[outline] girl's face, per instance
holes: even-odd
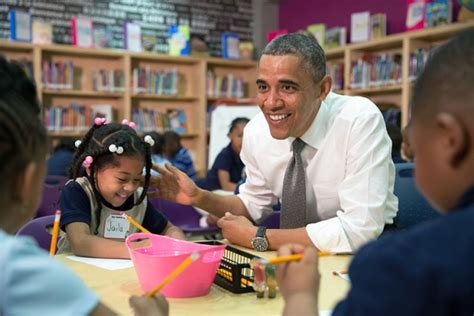
[[[228,135],[230,139],[232,149],[236,154],[240,154],[241,149],[242,147],[243,133],[246,123],[238,123],[234,128]]]
[[[115,207],[120,207],[136,190],[139,186],[143,168],[144,168],[144,159],[134,156],[124,156],[122,157],[118,157],[118,166],[112,166],[114,165],[107,166],[97,171],[96,176],[96,180],[97,188],[102,197],[109,203]]]

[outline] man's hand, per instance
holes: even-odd
[[[143,316],[147,315],[168,316],[169,314],[169,305],[165,297],[160,294],[156,294],[155,296],[150,298],[146,296],[133,296],[129,298],[129,304],[132,308],[134,312],[134,315]]]
[[[163,168],[155,164],[151,168],[160,173],[160,176],[150,176],[150,188],[154,188],[158,191],[148,193],[148,197],[158,196],[168,200],[174,201],[181,204],[191,205],[194,197],[199,193],[199,189],[191,179],[184,173],[178,169],[168,164]]]
[[[278,251],[278,256],[285,256],[295,254],[304,253],[303,259],[298,262],[291,262],[278,264],[276,273],[277,279],[281,293],[286,303],[284,311],[284,315],[290,315],[291,313],[305,315],[316,315],[317,311],[317,300],[319,289],[320,275],[318,269],[318,258],[316,249],[312,247],[304,247],[300,245],[295,245],[289,244],[281,247]]]
[[[223,237],[233,244],[238,245],[249,248],[252,248],[251,241],[252,238],[255,237],[257,229],[254,225],[250,220],[243,216],[237,216],[227,212],[222,218],[218,220],[217,224],[222,230]]]

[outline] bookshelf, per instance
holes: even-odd
[[[326,51],[328,70],[332,75],[334,80],[335,74],[340,76],[340,88],[336,85],[334,91],[341,94],[366,96],[371,99],[377,104],[394,104],[401,109],[402,127],[406,126],[409,120],[409,106],[411,91],[416,74],[413,70],[413,59],[421,52],[428,56],[429,50],[440,45],[461,31],[474,27],[474,21],[458,23],[427,29],[390,35],[383,38],[362,43],[351,44]],[[361,85],[353,84],[357,70],[356,65],[364,62],[383,63],[391,64],[384,80],[370,80]],[[334,71],[334,65],[338,65],[343,68]]]
[[[147,52],[132,52],[121,50],[84,48],[64,45],[43,45],[0,40],[0,53],[14,60],[21,61],[25,68],[35,80],[43,107],[42,116],[48,128],[48,133],[52,140],[61,137],[69,137],[80,138],[91,125],[95,109],[105,106],[109,108],[114,120],[119,122],[124,119],[133,120],[138,123],[134,118],[142,118],[146,115],[156,118],[161,116],[182,115],[186,121],[182,136],[182,143],[192,153],[198,174],[204,176],[207,170],[207,144],[208,138],[206,126],[207,104],[215,100],[206,96],[206,73],[209,69],[221,76],[229,76],[242,79],[242,97],[255,97],[256,62],[250,61],[233,61],[216,58],[203,58],[182,56],[177,57]],[[147,129],[136,129],[141,136],[150,130],[158,130],[171,127],[152,125],[141,125]]]

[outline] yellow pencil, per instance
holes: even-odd
[[[151,232],[149,231],[137,222],[130,216],[126,214],[123,212],[119,213],[124,217],[132,224],[142,232],[145,233],[151,234]]]
[[[59,230],[60,220],[61,215],[61,211],[59,210],[57,210],[55,214],[54,222],[53,227],[51,240],[50,247],[50,256],[54,256],[56,251],[56,247]]]
[[[200,257],[200,255],[198,252],[194,252],[188,257],[173,271],[155,288],[148,293],[146,297],[152,297],[162,289],[170,282],[186,269],[189,265]]]
[[[283,256],[270,259],[267,259],[269,260],[265,263],[271,264],[286,263],[284,262],[296,261],[300,260],[303,258],[304,254],[292,254],[294,255]],[[319,252],[318,255],[319,257],[332,255],[331,254],[330,252]]]

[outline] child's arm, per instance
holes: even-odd
[[[162,235],[165,235],[176,239],[185,240],[186,238],[183,232],[179,227],[175,226],[169,222],[168,223],[163,232]]]
[[[222,189],[222,190],[234,192],[236,187],[236,183],[230,181],[230,173],[226,170],[221,169],[217,171],[218,177],[219,182]]]
[[[96,236],[90,234],[90,228],[88,224],[80,222],[75,222],[67,225],[66,228],[67,237],[74,253],[75,254],[81,256],[107,258],[129,258],[129,254],[124,241],[117,241]]]
[[[278,252],[279,257],[304,252],[304,258],[298,262],[291,262],[278,265],[276,274],[281,293],[285,301],[283,316],[292,315],[318,315],[318,299],[320,275],[317,267],[318,263],[318,259],[316,249],[309,247],[305,248],[300,245],[283,245]]]

